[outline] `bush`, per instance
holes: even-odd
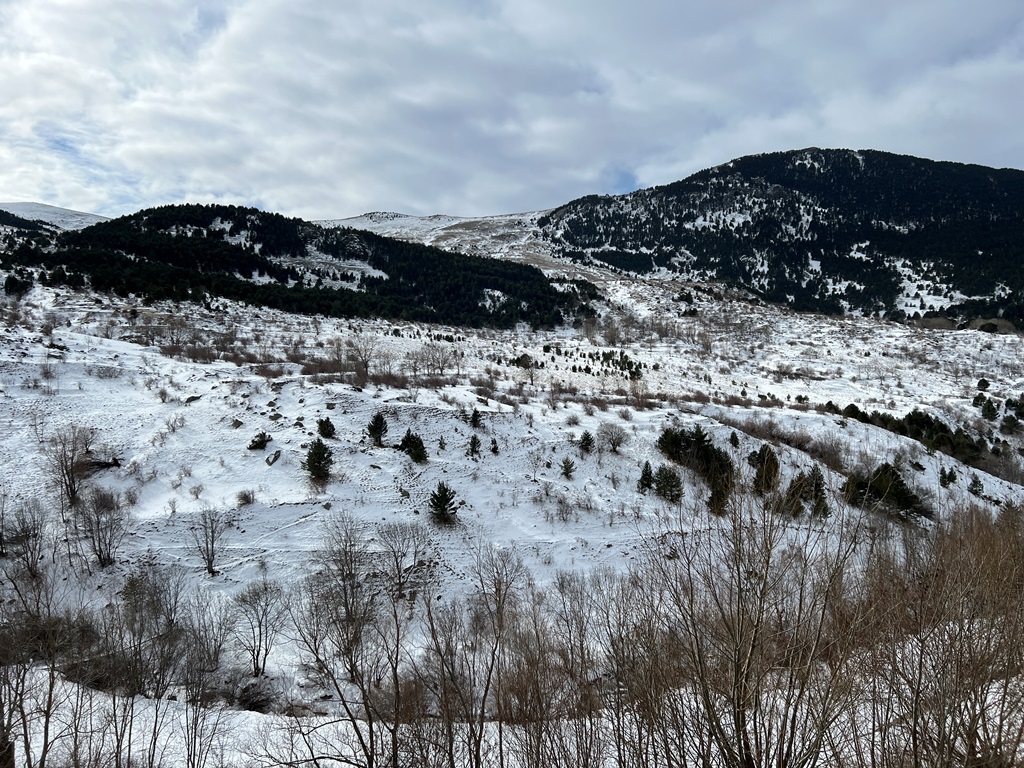
[[[238,506],[245,506],[252,505],[256,500],[256,492],[252,489],[245,489],[239,491],[236,496]]]
[[[427,460],[427,453],[422,438],[417,434],[411,432],[408,428],[399,445],[399,450],[404,452],[416,463],[425,463]]]
[[[306,458],[301,463],[302,468],[308,472],[314,483],[321,485],[328,481],[333,463],[333,452],[320,438],[316,438],[311,444],[307,452]]]
[[[317,419],[317,426],[318,434],[323,438],[329,439],[334,437],[336,433],[336,429],[329,417],[325,417]]]

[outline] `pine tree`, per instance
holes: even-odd
[[[467,456],[476,457],[480,455],[480,441],[477,435],[473,434],[471,437],[467,451]]]
[[[645,461],[637,485],[638,492],[645,493],[653,488],[654,484],[654,475],[649,461]]]
[[[560,465],[561,473],[566,479],[571,480],[576,469],[576,466],[570,457],[565,457]]]
[[[579,442],[579,447],[582,455],[586,455],[593,451],[595,446],[595,440],[591,432],[585,430],[580,437]]]
[[[677,503],[681,502],[683,495],[683,488],[681,479],[678,473],[672,468],[662,464],[654,474],[653,479],[653,485],[656,495],[664,499],[670,503]]]
[[[317,419],[317,426],[318,432],[321,437],[329,439],[334,437],[336,433],[336,429],[335,426],[329,417],[326,417]]]
[[[366,428],[367,433],[375,445],[379,447],[383,445],[383,440],[388,430],[388,425],[386,420],[382,413],[377,411],[371,419]]]
[[[427,460],[427,453],[422,438],[417,434],[413,433],[408,429],[399,445],[399,449],[406,453],[416,463],[425,463]]]
[[[442,524],[454,524],[458,505],[454,490],[444,482],[440,481],[430,497],[429,504],[429,509],[434,520]]]
[[[333,465],[333,451],[318,437],[311,444],[307,452],[306,458],[300,463],[303,469],[308,471],[313,482],[317,484],[325,484],[329,478],[331,469]]]
[[[765,443],[756,454],[751,454],[750,461],[756,468],[754,483],[754,491],[762,496],[777,489],[779,484],[780,470],[780,464],[777,454],[771,446]]]
[[[829,516],[830,512],[826,493],[824,476],[819,466],[816,463],[811,470],[810,476],[812,503],[812,514],[818,518],[824,518]]]

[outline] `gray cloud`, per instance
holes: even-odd
[[[0,199],[37,201],[113,215],[172,201],[248,203],[306,218],[349,216],[368,210],[475,215],[543,208],[589,193],[609,193],[670,181],[739,155],[814,145],[884,149],[940,159],[1024,168],[1019,93],[1024,92],[1024,8],[999,0],[968,7],[950,0],[721,2],[715,3],[505,0],[354,0],[333,6],[311,0],[171,0],[142,4],[121,0],[6,0],[0,14]]]

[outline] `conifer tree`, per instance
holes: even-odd
[[[638,492],[645,493],[654,486],[654,474],[649,461],[645,461],[637,485]]]
[[[313,482],[319,485],[325,484],[329,478],[331,469],[333,465],[333,451],[318,437],[311,444],[307,452],[306,458],[300,463],[303,469],[308,471]]]
[[[375,445],[379,447],[383,445],[383,440],[388,430],[388,425],[386,420],[382,413],[377,411],[371,419],[366,428],[367,433]]]
[[[451,524],[455,522],[455,516],[458,506],[454,490],[443,481],[439,481],[437,487],[431,494],[429,501],[429,509],[434,520],[442,524]]]

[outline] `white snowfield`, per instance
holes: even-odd
[[[516,584],[542,614],[569,574],[624,574],[669,540],[692,541],[728,523],[707,513],[708,483],[682,467],[683,499],[676,504],[636,489],[643,465],[667,465],[656,444],[664,429],[701,427],[737,468],[736,506],[759,508],[748,457],[769,443],[780,459],[780,489],[817,464],[825,476],[830,517],[787,520],[778,541],[809,542],[810,553],[842,550],[852,529],[880,537],[904,527],[879,514],[866,523],[839,493],[847,476],[812,457],[807,441],[827,447],[847,472],[893,462],[940,520],[969,505],[988,511],[1024,502],[1019,472],[985,473],[906,437],[816,408],[828,403],[903,416],[915,408],[976,433],[1004,439],[1007,465],[1014,463],[1022,438],[983,418],[974,402],[983,378],[986,395],[999,402],[1024,393],[1024,340],[1019,336],[921,329],[869,319],[808,316],[734,300],[717,288],[600,273],[608,299],[597,322],[540,332],[480,330],[291,315],[218,301],[212,310],[192,305],[146,305],[132,299],[36,287],[19,301],[5,297],[0,334],[0,481],[6,525],[38,499],[45,528],[39,568],[52,579],[55,608],[113,617],[127,577],[169,569],[208,606],[227,604],[264,579],[283,588],[292,619],[302,613],[305,578],[323,568],[321,557],[341,521],[349,521],[379,563],[397,531],[419,530],[416,556],[394,572],[418,574],[386,636],[406,673],[427,665],[425,604],[439,611],[480,593],[480,563],[496,553],[509,553],[529,574]],[[70,762],[74,748],[112,755],[118,714],[132,718],[128,734],[141,765],[364,765],[368,720],[345,715],[353,681],[333,685],[302,639],[302,626],[285,622],[266,659],[265,676],[248,675],[244,630],[227,634],[217,671],[236,695],[248,685],[268,690],[270,714],[241,711],[235,703],[196,707],[178,678],[156,698],[77,686],[69,670],[33,661],[25,716],[12,733],[20,757]],[[53,442],[75,430],[89,430],[92,458],[105,463],[85,478],[85,487],[115,493],[129,515],[124,537],[114,544],[114,564],[102,568],[62,501],[53,468]],[[497,703],[485,692],[478,706],[481,753],[460,729],[459,764],[496,765],[499,743],[525,765],[532,731],[526,720],[498,729]],[[565,754],[546,761],[567,766],[586,752],[565,734],[604,740],[591,765],[615,765],[614,717],[633,717],[637,711],[594,710],[585,718],[563,701],[554,716]],[[302,465],[324,419],[337,431],[324,441],[334,454],[330,479],[314,485]],[[86,225],[89,216],[32,204],[0,204],[4,210],[66,228]],[[455,525],[439,525],[430,512],[431,497],[442,481],[456,493]],[[420,464],[395,447],[407,431],[420,435],[429,456]],[[345,224],[393,234],[400,218],[376,214]],[[211,515],[224,522],[209,563],[200,539]],[[465,220],[442,216],[423,239],[438,244]],[[375,446],[365,429],[376,413],[387,419],[383,446]],[[315,361],[335,361],[349,373],[339,376],[312,372]],[[516,222],[539,216],[499,217],[514,252]],[[695,318],[675,298],[683,288],[694,293]],[[0,560],[13,584],[22,560],[9,556]],[[602,667],[595,655],[589,685],[598,692]],[[625,436],[614,451],[599,438],[612,432]],[[600,439],[589,453],[580,448],[584,432]],[[620,364],[628,358],[643,375],[632,380]],[[262,450],[248,447],[261,432],[272,438]],[[579,642],[599,644],[596,624]],[[958,478],[944,488],[939,478],[952,468]],[[383,739],[379,765],[393,742]],[[534,367],[515,365],[527,354]],[[393,733],[385,718],[378,733]]]
[[[65,230],[81,229],[96,223],[108,220],[109,218],[90,213],[81,212],[33,202],[11,202],[9,203],[0,203],[0,209],[31,221],[40,221]]]

